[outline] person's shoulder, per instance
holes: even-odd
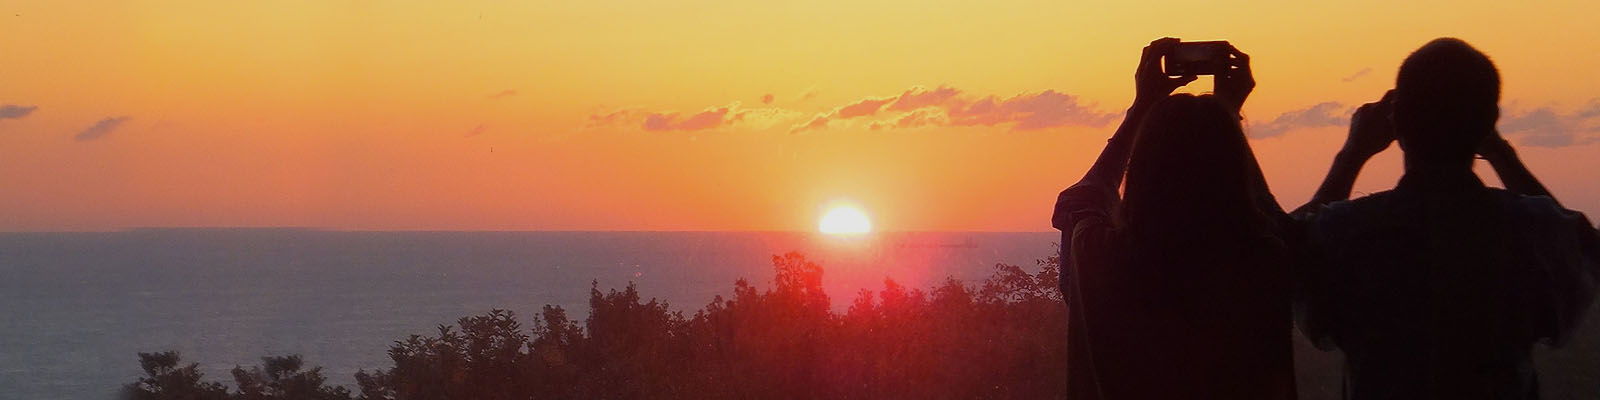
[[[1305,245],[1317,244],[1326,245],[1359,241],[1379,233],[1393,230],[1393,225],[1406,220],[1401,199],[1397,198],[1394,191],[1384,191],[1370,194],[1359,198],[1328,203],[1300,215],[1296,219],[1300,225],[1298,243]]]
[[[1562,207],[1558,202],[1549,196],[1543,195],[1529,195],[1519,194],[1505,189],[1492,187],[1487,189],[1493,199],[1504,210],[1518,217],[1525,218],[1560,219],[1583,215],[1582,213]]]
[[[1383,191],[1370,194],[1359,198],[1339,201],[1329,203],[1310,213],[1309,222],[1361,221],[1379,219],[1389,214],[1394,206],[1395,195],[1394,191]]]
[[[1565,208],[1550,196],[1540,195],[1524,195],[1493,187],[1491,191],[1501,203],[1507,212],[1513,215],[1519,221],[1558,225],[1580,224],[1584,226],[1591,226],[1587,217],[1581,212]]]
[[[1108,218],[1111,211],[1117,202],[1117,194],[1114,186],[1088,181],[1082,181],[1062,191],[1057,198],[1052,217],[1052,225],[1059,230],[1071,232],[1077,225],[1087,220]]]

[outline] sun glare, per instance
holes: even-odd
[[[819,229],[822,233],[840,235],[864,234],[871,231],[871,223],[866,214],[856,207],[846,206],[837,206],[828,210],[822,218],[819,224]]]

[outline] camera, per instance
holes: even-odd
[[[1169,76],[1208,75],[1214,75],[1227,71],[1231,46],[1225,41],[1203,41],[1199,42],[1182,42],[1175,46],[1171,52],[1164,57],[1164,73]]]

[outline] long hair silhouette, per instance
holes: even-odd
[[[1239,122],[1221,100],[1211,95],[1176,94],[1157,103],[1144,121],[1131,151],[1125,180],[1124,197],[1117,219],[1130,238],[1132,247],[1142,249],[1134,257],[1139,264],[1175,266],[1218,257],[1241,254],[1241,246],[1253,245],[1249,239],[1267,234],[1266,219],[1253,203],[1257,189],[1251,179],[1253,159]]]

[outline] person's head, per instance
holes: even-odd
[[[1210,95],[1177,94],[1164,99],[1153,107],[1143,122],[1130,154],[1119,221],[1141,246],[1181,252],[1191,244],[1216,243],[1205,239],[1238,240],[1233,234],[1250,235],[1259,234],[1258,224],[1261,215],[1252,202],[1254,191],[1265,189],[1254,187],[1248,144],[1235,114],[1219,99]]]
[[[1393,115],[1397,139],[1408,160],[1449,163],[1470,162],[1476,146],[1494,131],[1498,113],[1500,83],[1498,71],[1488,57],[1461,40],[1452,38],[1439,38],[1426,44],[1406,58],[1401,66],[1396,80]]]

